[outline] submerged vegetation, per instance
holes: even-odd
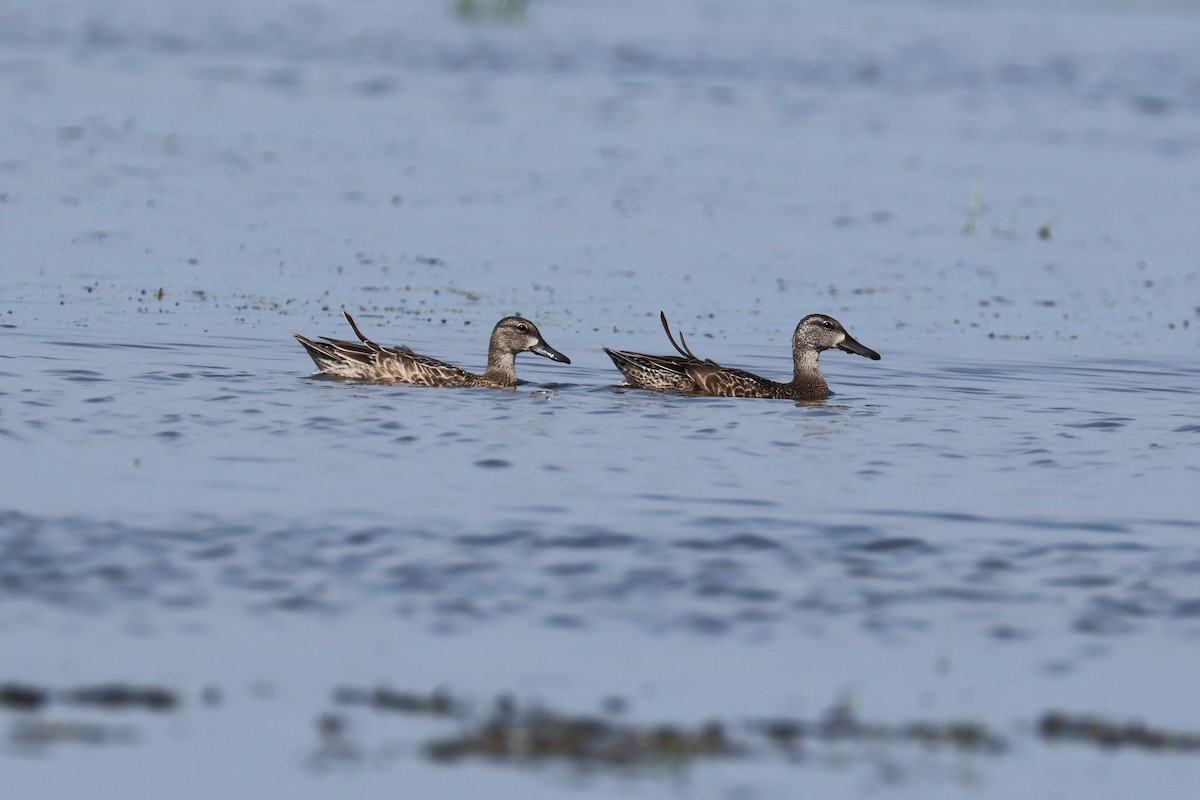
[[[927,718],[899,723],[864,720],[849,700],[838,700],[813,719],[786,717],[647,722],[629,718],[629,701],[622,697],[608,697],[597,714],[570,712],[503,694],[481,705],[442,688],[421,692],[381,687],[339,687],[332,692],[333,709],[318,714],[316,724],[320,744],[308,762],[315,766],[362,761],[369,752],[413,752],[413,747],[368,747],[356,735],[350,712],[355,709],[427,720],[426,725],[454,725],[456,730],[422,735],[416,751],[435,763],[450,764],[471,760],[519,766],[562,764],[583,770],[674,771],[702,761],[780,757],[792,762],[843,761],[858,754],[872,760],[891,748],[997,757],[1010,751],[1009,738],[984,721]],[[0,711],[16,715],[9,729],[10,744],[24,748],[68,744],[135,744],[142,738],[133,724],[110,725],[94,714],[147,712],[155,716],[184,709],[184,695],[171,688],[120,683],[102,683],[69,688],[53,688],[26,682],[0,682]],[[1200,754],[1200,731],[1171,730],[1134,721],[1118,722],[1098,716],[1047,710],[1034,728],[1041,742],[1091,745],[1100,749],[1133,748],[1163,753]],[[199,692],[197,708],[218,706],[224,693],[210,685]],[[89,712],[87,719],[58,718],[53,712],[65,708]]]
[[[61,744],[106,745],[135,744],[139,739],[137,729],[131,725],[112,725],[102,721],[54,718],[47,714],[57,707],[67,707],[95,712],[123,712],[142,711],[156,713],[172,712],[178,709],[182,701],[176,692],[168,688],[117,683],[98,684],[65,689],[56,689],[23,682],[0,683],[0,711],[16,712],[19,716],[9,730],[9,740],[15,747],[38,748]]]
[[[503,21],[515,21],[524,17],[530,4],[530,0],[454,0],[453,5],[454,13],[457,18],[464,20],[488,19]]]
[[[141,710],[161,712],[175,710],[181,703],[179,696],[171,689],[153,686],[148,687],[117,683],[92,685],[66,689],[53,689],[32,684],[11,682],[0,684],[0,710],[32,712],[41,710],[53,704],[76,706],[86,706],[107,710]]]
[[[433,739],[425,744],[425,756],[436,761],[448,762],[471,757],[480,757],[496,761],[532,764],[557,761],[571,762],[579,766],[610,767],[655,766],[674,767],[699,759],[723,758],[742,755],[743,747],[731,740],[721,722],[712,721],[696,726],[669,724],[636,724],[601,716],[565,713],[539,706],[522,707],[507,698],[500,698],[488,717],[469,725],[460,734]]]
[[[1200,731],[1178,731],[1148,726],[1140,722],[1115,722],[1096,715],[1072,715],[1058,710],[1044,713],[1039,722],[1039,734],[1045,740],[1053,742],[1071,742],[1095,745],[1105,749],[1132,748],[1163,752],[1200,753]]]
[[[791,762],[830,763],[856,757],[876,759],[889,750],[999,757],[1010,751],[1009,737],[987,723],[975,720],[925,719],[894,723],[865,720],[848,700],[839,700],[813,719],[781,717],[734,720],[711,718],[694,721],[640,721],[628,718],[628,699],[608,698],[601,713],[573,713],[535,702],[524,703],[507,694],[480,705],[439,688],[427,693],[400,691],[388,688],[340,688],[333,694],[334,705],[366,707],[381,712],[452,721],[457,730],[423,737],[419,751],[429,760],[447,765],[469,760],[528,767],[561,764],[590,772],[605,769],[672,772],[702,761],[781,757]],[[1036,730],[1043,742],[1071,741],[1103,747],[1134,746],[1173,752],[1200,752],[1200,733],[1168,731],[1135,723],[1115,724],[1094,716],[1075,716],[1052,710],[1043,715]],[[323,743],[312,763],[362,759],[369,748],[352,737],[350,720],[339,710],[321,714],[316,725]]]

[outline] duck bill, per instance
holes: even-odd
[[[570,359],[550,346],[543,340],[529,349],[530,352],[550,359],[557,362],[571,364]]]
[[[857,354],[873,360],[880,360],[881,356],[876,352],[865,346],[860,343],[848,334],[847,334],[841,343],[837,345],[839,349],[851,353]]]

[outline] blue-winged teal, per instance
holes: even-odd
[[[674,390],[692,394],[713,396],[808,400],[825,398],[831,393],[817,365],[820,352],[834,347],[875,360],[881,359],[879,354],[856,341],[837,320],[822,314],[810,314],[799,321],[792,339],[794,374],[792,381],[785,383],[776,382],[742,370],[723,368],[711,360],[700,360],[688,347],[681,332],[679,345],[671,334],[664,312],[660,312],[660,319],[668,337],[679,356],[660,356],[603,348],[632,387],[656,390]]]
[[[571,363],[568,358],[547,344],[534,324],[521,317],[505,317],[496,324],[490,339],[487,370],[482,374],[472,373],[435,359],[415,353],[406,346],[385,348],[367,339],[361,332],[350,315],[343,310],[344,316],[360,342],[350,342],[321,337],[325,341],[315,342],[299,334],[293,335],[306,349],[318,368],[317,373],[354,380],[393,384],[409,384],[439,387],[469,387],[512,388],[518,384],[515,368],[515,355],[521,352],[531,352],[562,363]]]

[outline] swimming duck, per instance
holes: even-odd
[[[664,313],[660,311],[662,325],[678,356],[660,356],[602,348],[624,375],[628,386],[654,390],[673,390],[697,395],[778,399],[811,400],[826,398],[831,393],[818,367],[819,353],[833,347],[878,361],[882,356],[853,339],[837,320],[822,314],[810,314],[799,321],[792,338],[794,376],[790,382],[781,383],[741,370],[724,368],[710,360],[702,360],[693,354],[681,333],[679,345],[672,335]]]
[[[362,334],[350,314],[343,310],[344,316],[361,343],[344,341],[321,337],[324,341],[316,342],[297,333],[293,336],[304,346],[318,368],[316,373],[354,380],[393,384],[409,384],[438,387],[467,387],[512,388],[519,383],[515,370],[515,355],[521,352],[531,352],[561,363],[570,363],[569,359],[546,343],[534,323],[521,317],[513,316],[502,318],[493,329],[489,344],[487,369],[483,374],[472,373],[449,364],[414,352],[406,346],[385,348],[371,341]]]

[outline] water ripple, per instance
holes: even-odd
[[[455,627],[500,616],[531,616],[547,625],[581,627],[615,616],[655,628],[674,627],[712,635],[797,623],[800,618],[861,617],[866,628],[884,635],[920,635],[947,606],[970,606],[982,636],[1015,641],[1043,635],[1046,622],[1034,626],[1009,617],[1013,605],[1051,607],[1075,632],[1106,637],[1135,631],[1151,619],[1192,619],[1200,613],[1194,582],[1200,562],[1175,548],[1125,540],[1032,543],[1010,536],[964,548],[913,536],[884,536],[870,526],[819,527],[786,540],[755,534],[651,540],[606,528],[557,533],[536,529],[442,535],[419,529],[376,525],[361,527],[208,521],[176,528],[141,528],[77,517],[38,517],[9,511],[0,514],[0,604],[19,598],[60,606],[96,609],[140,602],[175,611],[201,607],[222,596],[241,597],[247,608],[334,616],[379,596],[408,598],[396,612]],[[1091,523],[1066,523],[1064,530],[1097,533]],[[994,524],[997,519],[947,514],[955,520]],[[1136,525],[1128,523],[1098,530],[1103,537]],[[1045,519],[1017,529],[1045,530]]]

